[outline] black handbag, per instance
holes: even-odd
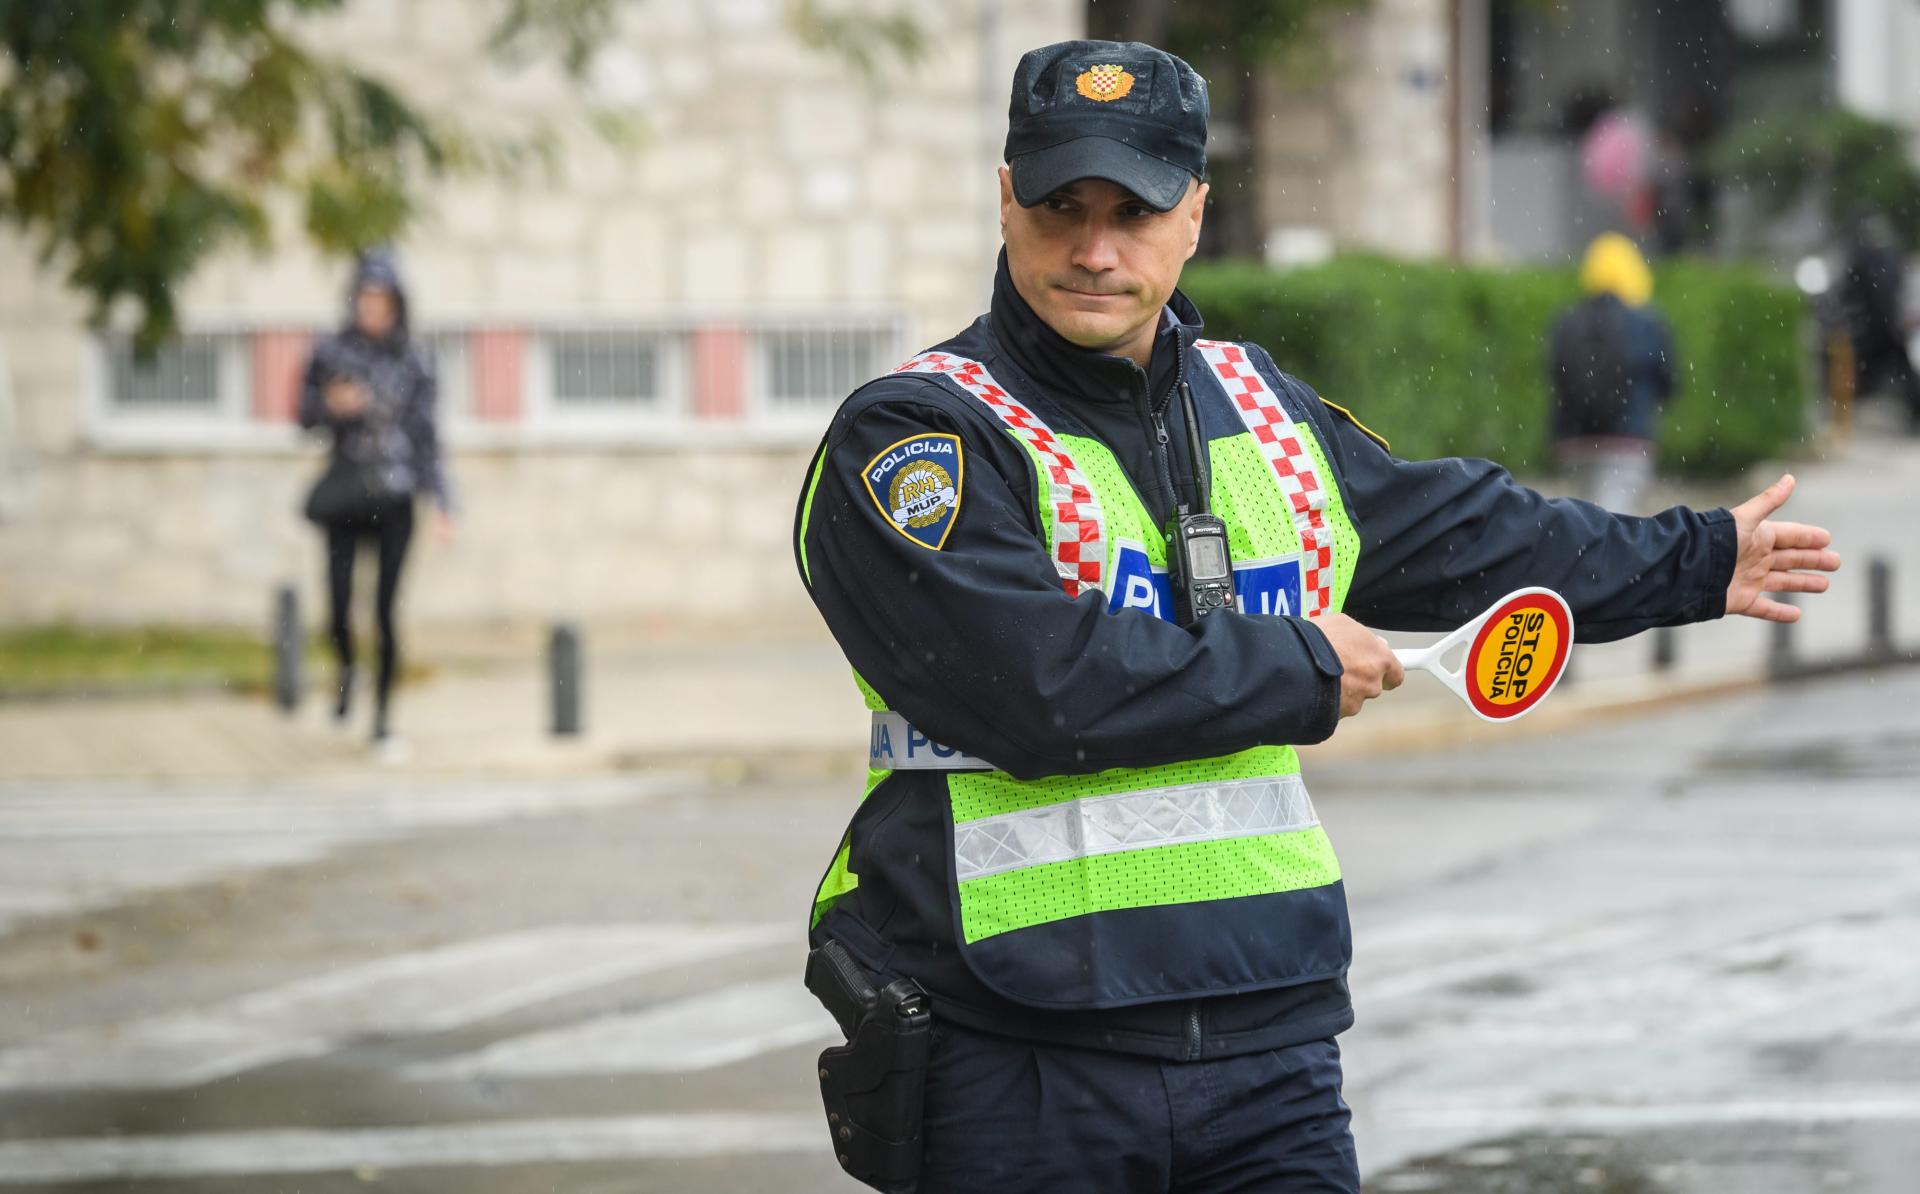
[[[378,460],[365,458],[369,445],[377,442],[388,420],[388,412],[376,403],[355,419],[333,426],[335,441],[329,463],[311,489],[304,505],[305,518],[319,526],[370,521],[392,495]]]
[[[304,507],[304,515],[310,521],[321,526],[368,520],[387,495],[377,468],[347,459],[344,455],[336,454],[309,492]]]

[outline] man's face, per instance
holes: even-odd
[[[1150,338],[1160,312],[1175,287],[1184,264],[1196,248],[1208,186],[1192,181],[1184,198],[1166,213],[1156,212],[1124,188],[1103,179],[1080,179],[1027,209],[1014,200],[1009,170],[1000,169],[1002,228],[1012,282],[1037,315],[1064,338],[1083,349],[1121,353]]]

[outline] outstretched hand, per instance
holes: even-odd
[[[1830,583],[1822,573],[1838,570],[1841,556],[1827,548],[1832,536],[1825,528],[1769,519],[1790,497],[1796,481],[1788,473],[1760,493],[1731,510],[1737,531],[1736,561],[1726,595],[1725,612],[1780,622],[1795,622],[1801,614],[1796,606],[1765,597],[1766,593],[1825,592]]]

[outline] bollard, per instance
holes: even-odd
[[[1889,660],[1896,654],[1892,624],[1892,566],[1885,557],[1875,557],[1869,562],[1868,583],[1868,658],[1876,660]]]
[[[1793,643],[1795,623],[1774,621],[1771,625],[1771,633],[1767,669],[1770,676],[1777,679],[1792,674],[1797,668]],[[1782,593],[1774,599],[1791,604],[1790,598]]]
[[[297,710],[303,687],[302,676],[304,657],[298,595],[294,585],[282,585],[276,593],[272,631],[272,645],[274,665],[274,693],[276,704],[284,713],[291,715]]]
[[[1672,626],[1663,626],[1655,629],[1653,633],[1653,646],[1652,667],[1657,673],[1671,670],[1677,659],[1677,637]]]
[[[581,648],[579,630],[570,623],[557,623],[552,630],[549,648],[549,666],[551,687],[552,735],[557,736],[577,736],[581,731]]]

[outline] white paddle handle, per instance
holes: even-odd
[[[1433,655],[1433,647],[1395,649],[1393,653],[1398,661],[1407,669],[1428,669]]]
[[[1406,670],[1426,670],[1459,691],[1464,683],[1461,670],[1449,670],[1442,662],[1442,657],[1462,636],[1457,631],[1440,642],[1421,648],[1395,649],[1394,655]],[[1477,626],[1471,626],[1466,629],[1477,630]]]
[[[1425,670],[1449,682],[1451,687],[1462,672],[1445,668],[1440,660],[1456,646],[1471,642],[1496,608],[1497,604],[1426,647],[1397,649],[1393,652],[1404,668]]]

